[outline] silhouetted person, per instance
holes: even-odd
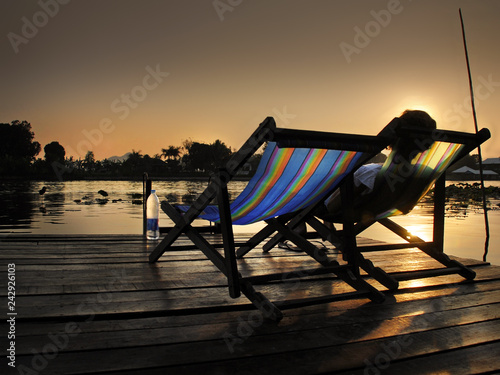
[[[409,189],[421,190],[426,180],[407,179],[402,171],[410,166],[412,159],[419,153],[426,150],[424,145],[428,144],[417,138],[402,135],[390,146],[393,163],[397,165],[396,172],[392,171],[398,179],[395,183],[390,183],[392,177],[380,174],[383,163],[371,163],[363,165],[354,173],[353,205],[354,215],[357,219],[365,218],[370,219],[384,211],[388,203],[394,203],[394,207],[405,213],[412,209],[415,202],[405,200],[400,193]],[[325,205],[317,210],[316,215],[324,220],[326,226],[335,231],[332,220],[340,220],[342,216],[342,205],[340,189],[336,189],[325,201]],[[436,122],[427,112],[419,110],[405,110],[399,118],[404,125],[432,130],[436,129]],[[295,232],[306,233],[306,225],[304,223],[296,227]]]
[[[374,189],[376,183],[381,184],[387,182],[388,176],[381,176],[379,173],[382,167],[383,163],[370,163],[360,167],[354,174],[354,199],[369,195]],[[389,147],[394,155],[393,162],[403,168],[408,167],[414,157],[419,153],[426,150],[422,148],[425,143],[418,139],[402,135]],[[436,122],[427,112],[419,110],[406,110],[399,117],[405,125],[432,130],[436,129]],[[336,213],[340,211],[341,207],[340,193],[338,189],[324,202],[328,213]],[[390,194],[394,194],[397,190],[409,187],[403,182],[391,184],[384,187],[388,189],[386,192],[389,196],[386,198],[390,199]],[[381,190],[380,186],[377,190]]]

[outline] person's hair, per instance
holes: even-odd
[[[422,142],[422,139],[405,137],[403,136],[396,141],[392,147],[398,154],[398,162],[403,161],[410,162],[413,157],[420,152],[425,151],[425,147],[422,146],[426,144],[428,148],[431,143],[427,142]],[[403,122],[405,124],[410,126],[419,127],[431,130],[436,129],[436,122],[427,112],[420,110],[411,110],[407,109],[399,117]]]
[[[411,110],[407,109],[401,114],[399,118],[409,125],[419,127],[430,129],[436,129],[436,122],[427,112],[420,110]]]

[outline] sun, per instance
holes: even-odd
[[[411,95],[413,96],[408,96],[404,98],[396,105],[394,109],[394,113],[401,114],[407,109],[412,110],[419,110],[427,112],[431,117],[437,116],[438,112],[435,105],[430,97],[417,96]]]

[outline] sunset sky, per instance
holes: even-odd
[[[470,108],[469,88],[458,8],[462,8],[473,78],[479,127],[488,127],[494,136],[483,147],[483,157],[500,157],[500,146],[497,136],[500,95],[500,0],[358,0],[241,0],[49,0],[31,1],[3,0],[0,4],[0,63],[0,121],[25,120],[31,123],[37,140],[43,146],[55,140],[65,147],[68,156],[83,158],[90,149],[98,159],[125,154],[133,149],[152,156],[170,145],[179,146],[187,139],[209,143],[218,139],[237,149],[266,116],[275,116],[278,126],[375,135],[387,122],[407,108],[426,109],[436,120],[440,128],[473,132],[474,126]]]

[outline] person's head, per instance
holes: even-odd
[[[392,145],[392,149],[398,152],[399,158],[410,162],[415,155],[423,151],[430,146],[433,142],[427,142],[423,139],[412,137],[406,137],[403,135]],[[432,130],[436,129],[436,122],[427,112],[420,110],[410,110],[406,109],[399,117],[403,122],[403,124],[414,127],[420,127],[426,129]]]
[[[411,126],[426,128],[431,130],[436,129],[436,122],[427,112],[420,110],[411,110],[407,109],[401,114],[399,118],[403,120],[407,124]]]

